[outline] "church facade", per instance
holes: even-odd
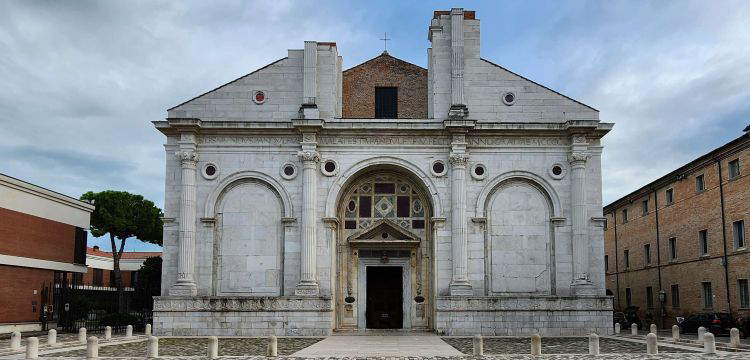
[[[480,57],[480,27],[474,12],[456,8],[449,11],[435,11],[428,30],[427,69],[384,54],[344,72],[336,43],[306,41],[302,50],[289,50],[287,57],[168,110],[167,120],[153,122],[166,137],[166,186],[162,295],[154,302],[154,330],[157,335],[326,335],[338,330],[393,329],[431,331],[451,335],[524,335],[534,333],[553,335],[609,334],[612,330],[612,298],[605,295],[603,225],[601,201],[601,139],[613,126],[599,121],[599,112]]]

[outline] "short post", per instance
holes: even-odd
[[[473,355],[476,356],[483,356],[483,339],[481,335],[482,334],[476,334],[473,338]]]
[[[86,353],[86,358],[89,360],[93,360],[98,358],[98,351],[99,349],[98,338],[94,336],[88,338],[87,342]]]
[[[656,324],[651,324],[650,327],[650,333],[652,333],[657,334],[658,337],[658,330],[658,329]]]
[[[638,335],[638,325],[636,323],[632,323],[631,326],[631,335],[636,336]]]
[[[57,333],[56,329],[51,329],[48,331],[47,344],[47,345],[51,346],[56,345],[56,339]]]
[[[589,354],[592,355],[598,355],[600,354],[599,345],[599,338],[597,334],[593,333],[589,335]]]
[[[273,336],[270,336],[268,340],[269,340],[267,348],[267,356],[272,357],[276,357],[277,355],[277,340],[276,336],[271,335]]]
[[[149,336],[148,341],[148,358],[151,359],[155,359],[159,357],[158,350],[158,338],[154,336]]]
[[[615,334],[620,334],[621,330],[621,324],[619,323],[615,323],[614,326],[614,330]]]
[[[733,348],[739,348],[740,346],[740,334],[738,329],[736,328],[731,328],[730,333],[730,346]]]
[[[15,350],[16,351],[21,349],[21,333],[18,331],[14,331],[11,335],[11,339],[10,344],[11,350]]]
[[[678,325],[673,325],[672,328],[672,340],[676,342],[680,340],[680,329]]]
[[[106,326],[105,328],[104,335],[104,339],[106,340],[110,340],[112,335],[112,330],[111,326]]]
[[[150,324],[146,324],[145,327],[145,335],[150,336],[152,332],[152,325]]]
[[[531,338],[531,355],[541,355],[541,336],[538,334],[533,334]]]
[[[39,353],[38,349],[39,345],[39,341],[37,337],[30,337],[27,339],[26,352],[26,359],[37,359]]]
[[[125,337],[128,338],[132,338],[133,336],[133,326],[131,325],[127,325],[126,330]]]
[[[86,344],[87,342],[87,332],[85,327],[80,327],[79,330],[78,339],[79,343]]]
[[[703,336],[703,344],[704,346],[703,353],[710,354],[716,354],[715,338],[713,334],[709,332],[706,332]]]
[[[208,358],[213,359],[218,358],[218,338],[215,336],[211,336],[210,338],[209,336],[208,354]]]
[[[704,336],[706,332],[706,331],[705,327],[702,327],[702,326],[697,329],[698,339],[699,342],[703,342],[704,340]]]
[[[647,354],[658,354],[657,336],[653,333],[649,333],[646,337],[647,349]]]

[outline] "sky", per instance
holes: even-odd
[[[481,23],[481,56],[599,110],[601,121],[616,123],[613,131],[604,138],[603,173],[604,205],[740,135],[750,119],[750,1],[433,1],[201,1],[5,1],[0,6],[0,172],[77,198],[86,191],[123,190],[141,194],[161,207],[164,200],[164,138],[150,123],[165,118],[166,109],[286,56],[288,49],[301,49],[305,40],[336,41],[346,69],[381,54],[383,33],[388,32],[390,55],[426,67],[427,31],[433,10],[461,7],[476,11]],[[159,247],[130,239],[125,250],[153,250]],[[109,249],[108,240],[89,238],[89,244]]]

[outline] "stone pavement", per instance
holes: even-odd
[[[388,336],[382,335],[368,336],[346,335],[339,335],[331,336],[313,345],[293,354],[293,357],[389,357],[395,356],[446,357],[462,356],[461,352],[449,345],[435,334],[421,334],[417,335],[405,334]]]

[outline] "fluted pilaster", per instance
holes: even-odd
[[[573,138],[572,150],[569,156],[569,162],[571,166],[571,217],[573,237],[573,286],[584,287],[591,285],[590,274],[590,255],[589,232],[585,191],[586,187],[586,165],[590,155],[587,148],[588,143],[585,136],[576,135]]]
[[[451,295],[474,295],[468,279],[468,247],[466,231],[466,173],[468,158],[466,153],[455,152],[450,155],[449,160],[451,167],[451,196],[452,204],[451,208],[452,256],[452,280],[450,286]]]
[[[175,153],[181,165],[181,191],[179,221],[178,265],[177,280],[173,287],[169,290],[170,295],[197,295],[197,287],[194,278],[195,228],[196,208],[196,186],[195,188],[196,167],[198,159],[198,154],[192,149],[182,150]]]
[[[320,156],[318,152],[314,150],[303,150],[298,152],[298,156],[303,165],[303,171],[302,175],[303,181],[303,187],[302,191],[303,199],[301,229],[302,234],[301,239],[301,256],[300,267],[301,275],[300,282],[295,290],[295,295],[318,295],[319,291],[317,277],[316,250],[317,246],[316,233],[316,212],[317,180],[318,164],[320,160]]]

